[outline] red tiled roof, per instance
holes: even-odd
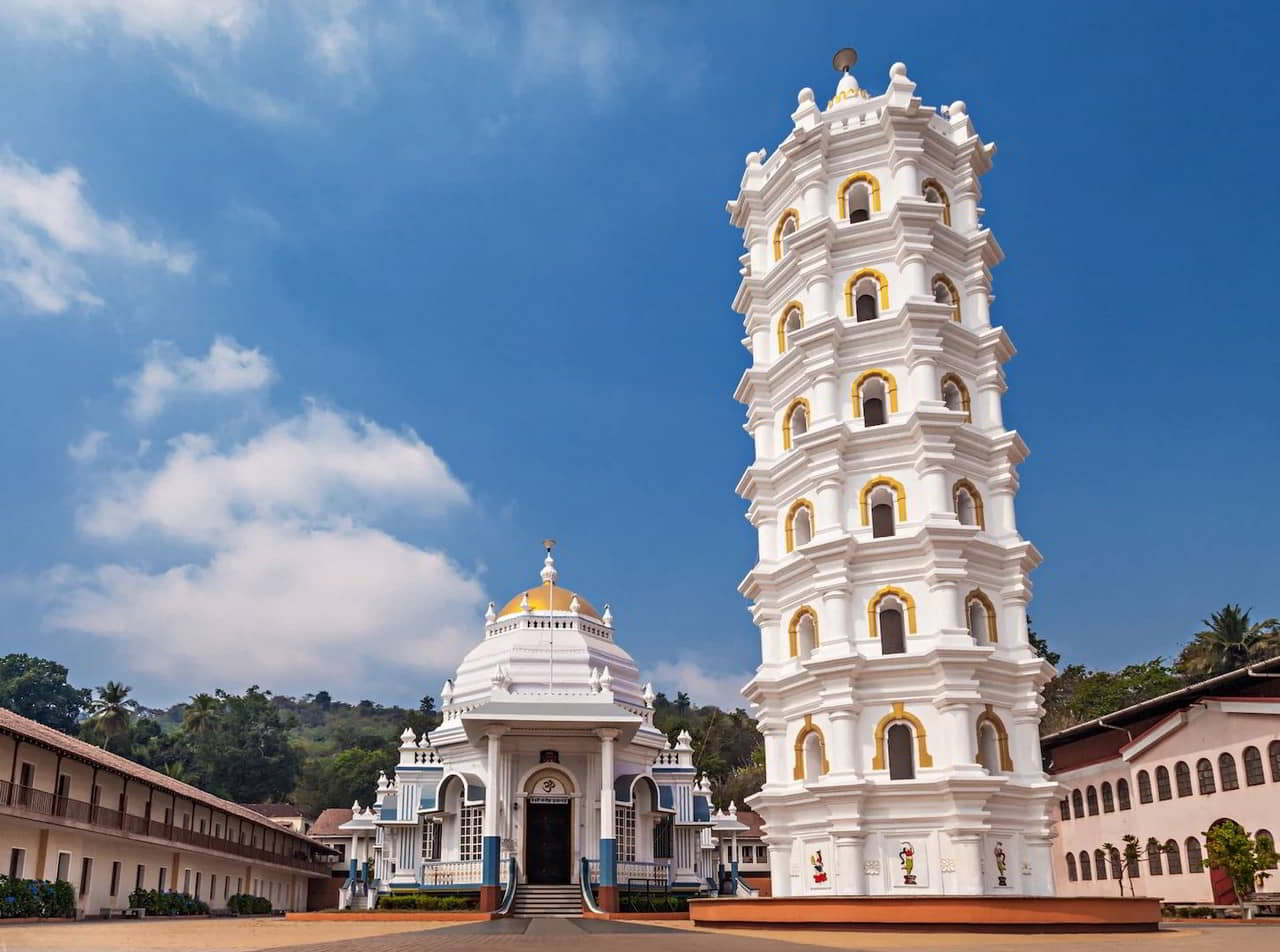
[[[65,755],[132,778],[174,795],[231,815],[266,826],[263,815],[244,806],[225,800],[120,756],[77,739],[0,707],[0,731],[7,732],[30,742],[60,751]],[[270,824],[270,828],[310,843],[310,838],[276,824]]]
[[[310,833],[311,837],[328,836],[344,836],[349,835],[339,829],[341,825],[352,820],[353,810],[349,808],[329,808],[322,811],[311,826]]]
[[[301,817],[302,813],[296,806],[286,803],[263,803],[257,804],[248,803],[240,805],[267,818],[288,818]]]
[[[745,837],[762,837],[764,822],[760,814],[753,811],[744,810],[740,810],[737,814],[737,820],[749,828],[747,832],[738,835]]]

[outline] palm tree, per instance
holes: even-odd
[[[214,723],[221,704],[217,698],[204,691],[191,697],[191,703],[186,706],[183,717],[183,728],[193,734],[200,735],[208,732]]]
[[[1175,666],[1180,673],[1192,680],[1210,677],[1280,654],[1280,622],[1275,617],[1251,623],[1250,616],[1251,609],[1242,611],[1238,604],[1228,604],[1201,623],[1206,627],[1194,635],[1193,640],[1184,647]]]
[[[132,688],[119,682],[109,680],[105,686],[96,687],[97,697],[89,705],[90,715],[104,735],[104,749],[108,749],[111,740],[127,732],[137,702],[127,699]]]

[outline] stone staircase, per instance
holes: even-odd
[[[577,917],[582,915],[582,908],[580,887],[576,884],[558,885],[545,885],[523,884],[518,886],[510,916],[520,918]]]

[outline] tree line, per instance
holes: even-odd
[[[112,680],[91,690],[70,685],[65,665],[27,654],[0,656],[0,706],[236,802],[291,802],[312,818],[324,808],[372,801],[378,771],[391,771],[397,762],[398,735],[407,725],[420,734],[441,723],[433,697],[425,695],[414,709],[365,700],[354,704],[335,700],[324,690],[294,698],[251,686],[239,695],[222,690],[198,694],[167,708],[148,708],[134,700],[130,686]],[[1045,688],[1042,732],[1056,731],[1218,674],[1280,654],[1280,623],[1275,617],[1253,622],[1250,611],[1230,603],[1209,616],[1170,664],[1160,657],[1113,671],[1068,663]],[[686,692],[678,692],[673,700],[660,693],[655,700],[654,723],[674,743],[682,729],[691,734],[695,766],[711,781],[714,804],[721,809],[759,790],[764,780],[763,740],[753,719],[742,707],[728,712],[714,705],[696,705]],[[1032,630],[1032,648],[1057,668],[1062,657]]]

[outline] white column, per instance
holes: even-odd
[[[837,401],[836,392],[836,375],[830,371],[822,373],[816,378],[814,388],[814,423],[825,422],[835,418]]]
[[[614,806],[614,763],[615,741],[619,733],[615,730],[601,730],[596,732],[601,741],[600,829],[600,839],[616,839]]]
[[[843,530],[841,496],[842,481],[834,476],[822,479],[817,488],[815,535]]]
[[[771,894],[776,897],[791,895],[791,847],[789,839],[786,843],[767,840],[770,869],[771,887]]]
[[[951,834],[951,841],[956,865],[955,882],[955,893],[963,895],[979,895],[985,891],[981,871],[981,853],[982,841],[978,834]]]
[[[836,871],[835,892],[841,895],[866,895],[864,856],[865,837],[858,835],[836,834],[835,838],[836,860]]]
[[[908,515],[909,519],[919,519],[929,515],[933,515],[945,517],[954,515],[950,488],[947,484],[947,472],[940,466],[935,466],[925,471],[922,475],[925,493],[926,512],[912,514],[909,509]]]
[[[858,767],[855,762],[855,739],[856,715],[851,710],[835,710],[828,713],[831,729],[831,742],[826,753],[833,773],[840,773],[854,770]]]
[[[490,728],[487,732],[487,773],[485,789],[485,810],[482,830],[483,836],[499,836],[499,773],[501,744],[500,740],[503,730],[499,728]]]
[[[910,392],[906,393],[899,392],[899,411],[909,409],[905,404],[908,398],[913,405],[925,401],[941,401],[941,396],[936,365],[933,360],[920,359],[909,365]]]
[[[830,276],[825,273],[816,273],[810,277],[807,289],[806,324],[816,323],[832,315],[831,296],[831,290],[832,286]]]
[[[932,298],[932,294],[929,287],[924,256],[917,253],[911,253],[902,260],[901,267],[903,286],[896,300],[891,286],[890,291],[890,303],[893,308],[901,304],[904,297],[924,296]]]
[[[848,645],[850,639],[849,608],[849,596],[847,591],[837,589],[823,592],[823,609],[821,613],[818,636],[821,647]]]

